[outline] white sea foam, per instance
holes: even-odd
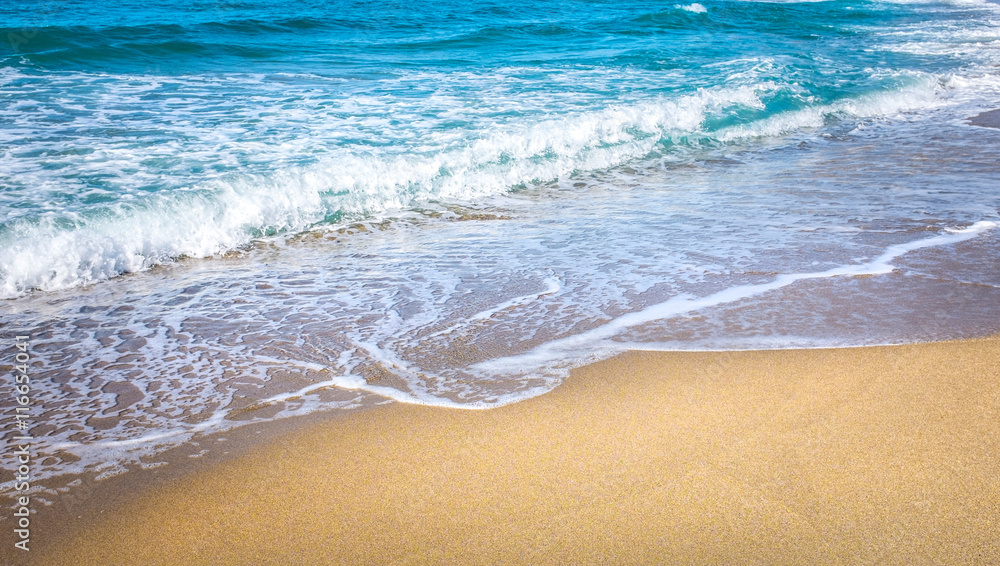
[[[736,107],[763,110],[762,98],[791,88],[771,82],[700,90],[694,94],[625,104],[553,118],[485,127],[473,139],[452,139],[453,132],[430,137],[431,145],[423,149],[404,144],[405,153],[367,150],[364,154],[348,146],[331,150],[311,165],[289,165],[267,173],[234,173],[198,183],[191,188],[177,188],[129,198],[102,208],[9,219],[0,230],[0,297],[14,297],[32,289],[51,290],[67,288],[146,269],[180,257],[205,257],[235,249],[262,235],[305,230],[330,219],[354,220],[434,199],[471,200],[503,193],[517,186],[553,180],[578,171],[598,171],[649,155],[665,139],[683,140],[690,135],[734,143],[742,140],[778,136],[823,125],[827,116],[836,115],[851,119],[891,116],[904,111],[941,105],[944,90],[935,76],[914,76],[909,87],[784,113],[714,132],[703,129],[706,118]]]
[[[693,3],[688,5],[675,5],[675,8],[687,11],[694,13],[706,13],[707,9],[702,4],[698,3]]]
[[[856,98],[842,100],[832,103],[783,113],[755,122],[731,127],[721,131],[717,134],[720,140],[732,141],[750,138],[775,137],[805,129],[822,127],[825,123],[828,117],[855,119],[872,117],[885,118],[893,117],[909,111],[946,106],[950,81],[927,75],[914,75],[914,84],[897,90],[867,95]]]

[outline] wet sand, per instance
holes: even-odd
[[[31,555],[38,564],[662,564],[666,563],[817,564],[996,564],[1000,556],[1000,337],[988,339],[870,348],[731,352],[632,352],[576,371],[564,385],[544,396],[487,412],[393,405],[297,428],[239,456],[153,486],[134,486],[142,495],[113,509],[88,516],[80,533]]]
[[[983,127],[1000,128],[1000,109],[983,112],[968,119],[969,123],[972,125]]]

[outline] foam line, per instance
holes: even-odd
[[[559,291],[562,287],[558,280],[550,277],[545,279],[546,289],[540,292],[516,297],[491,308],[472,315],[465,320],[461,322],[454,324],[443,330],[430,334],[425,338],[432,338],[443,335],[446,335],[469,326],[474,322],[488,319],[495,314],[507,309],[526,304],[539,299],[544,296],[553,294]]]
[[[521,392],[498,396],[491,403],[482,401],[463,403],[434,395],[416,388],[405,391],[396,388],[369,384],[365,378],[348,374],[334,378],[330,383],[343,389],[364,391],[399,402],[413,404],[471,410],[494,408],[522,400],[549,391],[549,387],[532,389],[527,392]],[[393,353],[370,343],[354,341],[356,345],[366,351],[372,358],[404,379],[409,386],[414,387],[424,381],[421,375]]]
[[[615,348],[606,342],[628,328],[658,320],[662,320],[727,303],[731,303],[788,286],[802,280],[849,276],[873,275],[889,273],[894,269],[890,262],[906,253],[919,249],[957,243],[973,238],[982,233],[997,227],[997,223],[990,221],[980,221],[964,229],[947,229],[947,233],[907,243],[893,245],[874,260],[863,264],[842,266],[819,272],[784,274],[767,283],[735,286],[704,297],[678,296],[639,311],[620,316],[598,327],[585,332],[543,344],[526,353],[487,361],[474,365],[473,369],[489,372],[512,367],[541,367],[561,359],[577,356],[583,351],[591,351],[597,348]]]

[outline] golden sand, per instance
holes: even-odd
[[[732,564],[1000,564],[1000,339],[990,339],[891,347],[718,353],[633,352],[579,370],[552,393],[492,411],[470,411],[395,405],[306,427],[248,454],[153,488],[134,502],[94,520],[81,535],[35,556],[42,564],[181,564]]]

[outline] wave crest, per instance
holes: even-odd
[[[706,89],[681,97],[615,106],[486,131],[463,146],[397,153],[364,153],[348,146],[312,165],[292,166],[268,174],[240,174],[208,181],[188,189],[166,191],[82,212],[19,218],[0,224],[0,295],[10,298],[32,290],[63,289],[142,270],[183,257],[207,257],[237,248],[263,236],[308,230],[321,223],[334,223],[405,208],[430,199],[467,200],[505,193],[515,187],[552,180],[579,171],[598,171],[704,140],[717,144],[780,136],[806,128],[820,127],[831,114],[865,119],[938,104],[938,79],[923,75],[902,88],[811,107],[800,100],[802,108],[768,115],[765,98],[795,99],[794,89],[768,82],[733,88]],[[734,125],[711,128],[706,120],[743,111],[755,112],[763,117]]]

